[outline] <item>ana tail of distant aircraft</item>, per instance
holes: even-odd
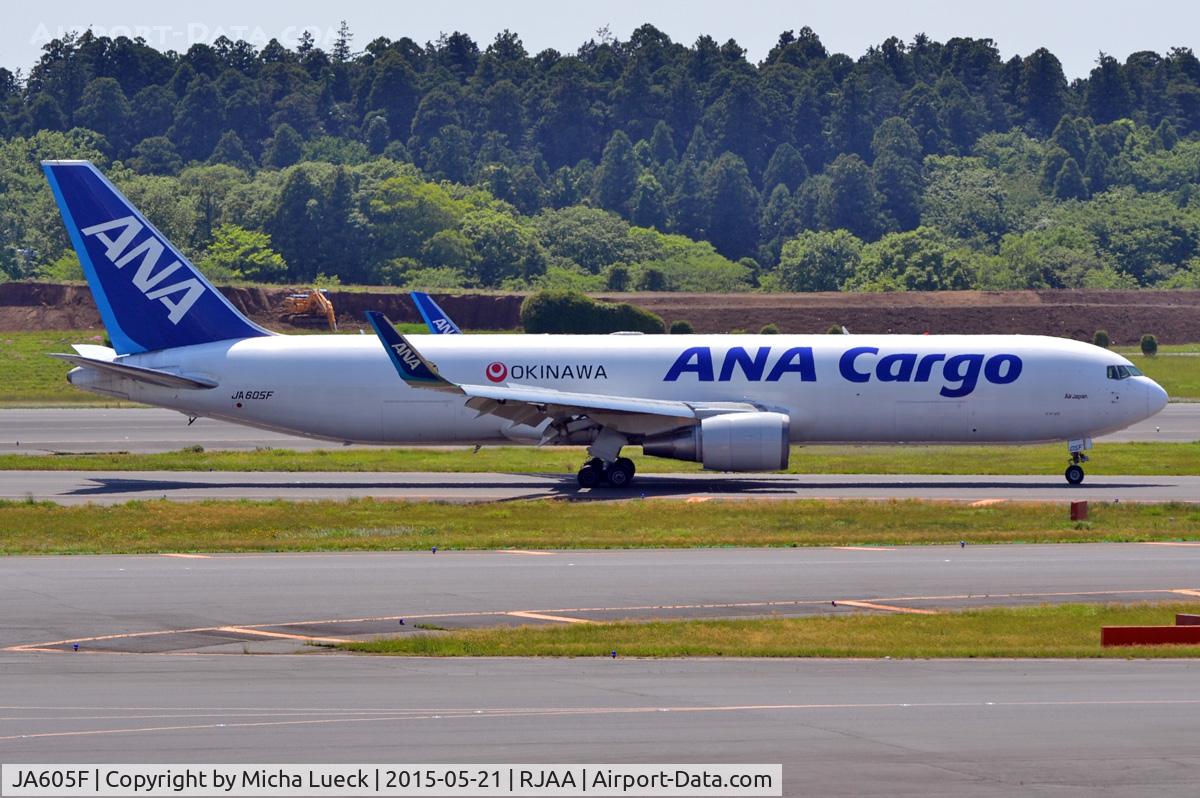
[[[432,334],[461,334],[461,330],[432,298],[429,294],[418,291],[411,291],[410,296]]]
[[[114,349],[120,355],[221,341],[272,335],[239,312],[89,161],[46,161],[43,167]]]

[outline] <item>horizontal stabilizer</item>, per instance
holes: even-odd
[[[218,386],[218,382],[198,377],[190,377],[160,370],[120,363],[110,360],[92,358],[76,354],[50,353],[50,356],[80,367],[109,373],[137,381],[164,387],[187,389],[211,389]]]

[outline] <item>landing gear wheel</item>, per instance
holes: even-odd
[[[635,468],[633,462],[626,458],[619,458],[607,468],[606,477],[609,485],[614,488],[620,489],[628,487],[633,479]]]
[[[602,473],[600,469],[589,463],[581,468],[577,474],[577,481],[580,488],[588,489],[595,488],[599,483],[601,479]]]
[[[1075,464],[1068,466],[1065,472],[1065,477],[1069,484],[1074,485],[1078,485],[1082,483],[1085,475],[1082,466]]]

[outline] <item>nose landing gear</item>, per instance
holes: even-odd
[[[1072,462],[1065,471],[1065,477],[1068,483],[1072,485],[1079,485],[1084,481],[1085,473],[1081,463],[1087,462],[1089,458],[1081,452],[1072,452]]]

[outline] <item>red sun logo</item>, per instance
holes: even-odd
[[[486,367],[485,373],[488,380],[495,383],[503,382],[508,377],[508,369],[506,365],[500,362],[493,362]]]

